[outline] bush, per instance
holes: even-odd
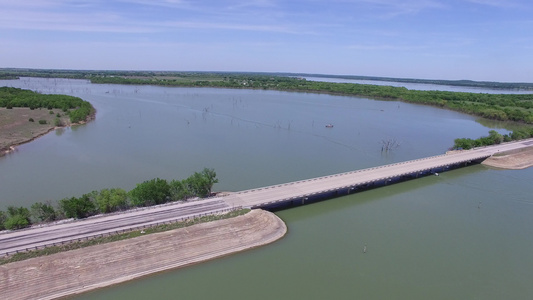
[[[34,122],[34,119],[33,118],[29,118],[28,122],[29,121],[30,122]]]
[[[77,218],[79,219],[88,217],[96,213],[96,207],[89,194],[86,194],[79,198],[74,197],[68,198],[63,199],[59,201],[59,206],[64,215],[68,218]]]
[[[38,203],[34,203],[31,207],[31,217],[38,222],[50,222],[56,220],[57,217],[54,209],[50,203],[46,203],[36,202]]]
[[[39,120],[39,124],[43,125],[47,124],[47,121],[45,120]]]
[[[28,209],[23,207],[19,207],[9,206],[8,209],[8,216],[4,223],[4,227],[9,230],[25,228],[31,225],[30,217],[30,213]]]
[[[50,109],[49,114],[53,114],[55,113],[51,110]]]
[[[116,188],[111,189],[104,189],[99,192],[93,192],[96,194],[95,198],[99,211],[103,213],[107,213],[117,211],[122,209],[126,209],[129,205],[128,204],[128,196],[126,191],[122,189]]]
[[[170,187],[165,179],[156,178],[139,184],[132,190],[130,192],[131,201],[134,206],[148,206],[160,204],[164,203],[168,201],[170,197]]]
[[[61,119],[57,117],[56,117],[54,121],[54,125],[58,127],[60,127],[64,125]]]
[[[30,223],[27,218],[21,215],[14,215],[16,216],[9,217],[4,223],[5,228],[11,230],[20,229],[28,227]]]

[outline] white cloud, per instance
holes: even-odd
[[[377,44],[373,45],[363,44],[358,44],[354,45],[351,45],[347,47],[350,49],[358,50],[373,51],[377,50],[396,51],[410,51],[424,49],[427,47],[423,46],[407,46],[403,45],[383,44]]]
[[[392,0],[338,0],[335,2],[352,4],[360,6],[361,5],[365,5],[369,7],[382,17],[385,18],[391,18],[402,15],[410,15],[417,14],[425,10],[442,9],[448,6],[439,1],[431,0],[406,0],[402,1]]]
[[[467,2],[471,2],[471,3],[494,7],[499,8],[522,8],[526,7],[526,6],[520,3],[510,0],[467,0]]]

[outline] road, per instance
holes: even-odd
[[[0,234],[0,255],[51,244],[81,239],[92,236],[110,233],[202,214],[210,214],[234,207],[244,207],[255,208],[277,202],[308,197],[321,193],[354,187],[403,175],[410,175],[440,167],[471,161],[488,157],[496,153],[514,150],[533,146],[533,139],[521,141],[431,157],[355,171],[316,178],[239,192],[222,197],[184,203],[177,203],[116,214],[89,218],[84,220],[17,231]]]
[[[99,216],[77,221],[54,225],[52,225],[0,234],[0,255],[37,247],[74,240],[82,239],[87,237],[115,232],[174,220],[198,215],[214,213],[231,208],[226,203],[219,198],[214,198],[207,200],[173,204],[146,208],[118,214]]]
[[[459,152],[414,160],[344,173],[266,187],[244,191],[232,194],[223,199],[230,205],[253,208],[263,207],[275,203],[300,199],[337,190],[343,190],[383,180],[393,179],[398,177],[436,169],[452,165],[486,158],[496,153],[510,151],[533,146],[533,139],[519,141]]]

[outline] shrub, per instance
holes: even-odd
[[[125,190],[117,188],[111,189],[104,189],[99,192],[95,192],[96,203],[100,212],[107,213],[127,208],[128,204],[127,192]]]
[[[39,120],[39,124],[43,124],[41,125],[47,124],[47,121],[45,120]]]
[[[58,127],[62,126],[64,125],[61,119],[57,117],[56,117],[54,121],[54,125]]]
[[[63,199],[59,201],[59,206],[61,210],[67,218],[85,218],[95,214],[96,212],[96,207],[89,194],[86,194],[79,198],[74,197],[68,198]]]
[[[48,222],[56,220],[56,213],[53,207],[50,203],[44,203],[38,202],[31,205],[31,217],[38,222]]]
[[[34,122],[34,119],[33,118],[29,118],[28,122],[29,121],[30,122]]]
[[[14,215],[16,216],[9,217],[4,223],[5,228],[11,230],[17,229],[21,229],[29,226],[31,224],[30,223],[27,218],[21,215]]]
[[[153,205],[160,204],[167,202],[170,196],[170,187],[166,180],[157,178],[139,184],[132,190],[130,191],[131,201],[134,206],[149,206]]]
[[[50,109],[49,114],[53,114],[55,113],[51,110]]]
[[[5,228],[10,230],[15,229],[19,229],[27,227],[31,225],[30,218],[30,213],[28,209],[23,207],[19,207],[9,206],[7,212],[8,212],[8,216],[4,223]]]

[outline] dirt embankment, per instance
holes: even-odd
[[[497,168],[506,169],[524,169],[533,166],[533,147],[528,147],[519,151],[513,152],[506,152],[487,158],[482,164],[493,167]]]
[[[37,138],[46,134],[59,127],[64,127],[78,124],[71,124],[69,116],[65,114],[62,110],[56,109],[51,110],[45,109],[15,108],[10,109],[0,108],[0,157],[15,150],[16,146],[32,141]],[[59,119],[62,126],[56,126],[56,119]],[[94,119],[94,114],[89,117],[90,120]],[[40,124],[39,121],[45,121],[45,124]]]
[[[185,266],[263,245],[276,241],[285,235],[287,229],[283,221],[272,213],[260,210],[254,210],[245,215],[229,219],[200,224],[180,229],[140,237],[127,240],[80,249],[8,264],[0,266],[0,289],[3,299],[51,299],[84,292],[94,289],[115,284],[161,271]]]

